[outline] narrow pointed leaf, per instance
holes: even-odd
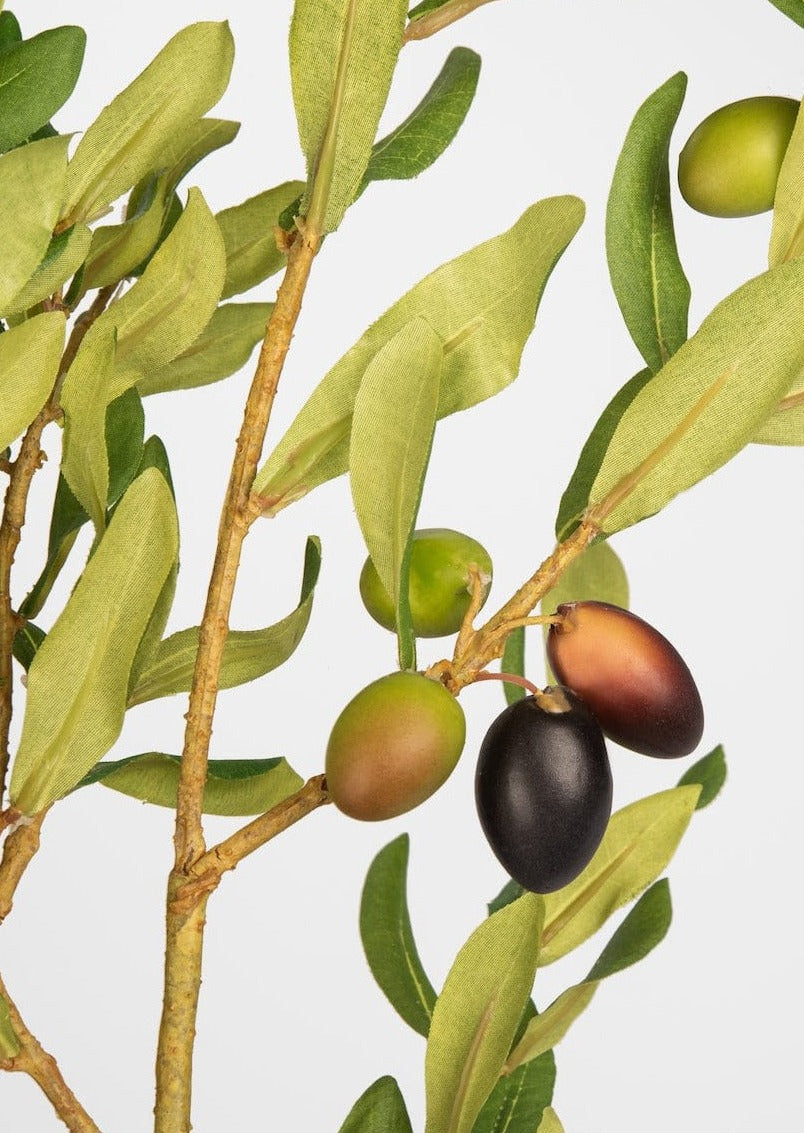
[[[501,672],[525,677],[525,627],[517,627],[507,637],[501,664]],[[526,696],[526,690],[522,686],[509,682],[503,682],[503,689],[507,705],[511,704]]]
[[[27,671],[47,634],[32,622],[26,622],[15,634],[13,644],[13,656],[23,667]]]
[[[521,1068],[553,1048],[562,1040],[572,1024],[588,1007],[599,985],[599,981],[584,981],[565,990],[539,1015],[532,1020],[520,1042],[511,1054],[509,1066]]]
[[[220,689],[231,688],[255,680],[283,664],[294,651],[306,630],[312,608],[313,594],[320,567],[320,543],[314,536],[307,540],[300,600],[295,610],[274,625],[259,630],[230,630],[224,649],[219,684]],[[189,691],[192,682],[199,641],[199,627],[191,627],[171,635],[159,644],[150,663],[141,674],[129,697],[130,707],[153,699]]]
[[[606,246],[611,281],[627,327],[651,371],[657,372],[686,339],[690,289],[677,252],[672,216],[668,154],[672,131],[679,114],[686,90],[687,76],[680,72],[667,81],[642,104],[629,129],[615,171],[608,201],[606,220]]]
[[[413,288],[377,320],[323,379],[259,473],[254,488],[271,501],[273,511],[347,469],[352,410],[363,373],[379,349],[413,318],[425,317],[444,344],[444,362],[438,411],[439,418],[474,405],[507,387],[517,376],[521,355],[534,323],[541,295],[552,269],[581,223],[584,205],[575,197],[547,199],[530,207],[511,229],[442,265]]]
[[[417,176],[435,162],[453,140],[464,121],[475,95],[481,66],[481,56],[466,47],[456,47],[449,54],[441,70],[422,100],[405,120],[389,134],[374,144],[363,180],[365,185],[372,181],[391,179],[409,179]]]
[[[551,1051],[547,1051],[539,1058],[535,1058],[520,1066],[511,1073],[500,1078],[480,1112],[471,1133],[535,1133],[544,1112],[552,1098],[556,1074],[555,1060]]]
[[[263,340],[268,320],[273,309],[272,303],[230,303],[218,307],[206,327],[191,346],[166,366],[144,375],[136,385],[142,396],[175,390],[195,388],[219,381],[239,371],[248,361],[255,347]]]
[[[804,27],[804,0],[769,0],[773,5],[797,24]]]
[[[13,1027],[7,1001],[0,995],[0,1058],[7,1059],[14,1059],[20,1052],[20,1044]]]
[[[416,665],[408,599],[409,548],[431,450],[438,406],[443,354],[441,341],[426,321],[420,317],[403,327],[377,354],[367,368],[355,401],[349,457],[352,495],[356,513],[370,556],[397,612],[400,665],[404,670]]]
[[[200,22],[186,27],[176,34],[137,78],[110,103],[83,135],[70,164],[62,216],[64,225],[95,216],[147,174],[163,166],[165,150],[175,136],[194,123],[219,100],[227,86],[233,59],[233,40],[227,23]]]
[[[403,1097],[395,1080],[391,1077],[386,1076],[375,1081],[356,1102],[340,1129],[339,1133],[412,1133],[412,1128]]]
[[[777,181],[774,202],[773,217],[769,251],[769,267],[774,267],[790,259],[796,258],[804,253],[804,111],[800,108],[792,134],[786,150]],[[804,12],[804,4],[799,1]]]
[[[41,314],[0,335],[0,452],[17,439],[34,419],[47,401],[54,386],[63,349],[66,323],[63,313],[55,311]]]
[[[804,259],[796,259],[751,280],[721,302],[696,332],[632,401],[615,430],[590,494],[591,505],[597,505],[603,532],[612,533],[659,511],[669,500],[719,468],[751,440],[760,425],[787,392],[804,365],[804,337],[800,334],[804,310]]]
[[[382,849],[375,857],[368,871],[362,893],[360,912],[360,932],[366,958],[375,980],[396,1011],[415,1031],[426,1037],[429,1030],[436,994],[422,966],[413,936],[407,902],[407,872],[409,849],[409,835],[403,834]]]
[[[290,58],[292,89],[302,149],[307,160],[308,190],[300,210],[325,232],[334,231],[357,194],[368,163],[400,49],[407,10],[407,0],[296,0],[290,32]]]
[[[0,152],[8,150],[27,139],[48,122],[51,117],[67,100],[75,87],[82,64],[86,40],[85,32],[78,26],[62,26],[44,31],[5,50],[0,56]]]
[[[280,270],[286,260],[286,254],[278,249],[275,232],[280,213],[299,197],[304,188],[304,182],[288,181],[216,214],[216,218],[222,233],[226,254],[226,276],[222,293],[223,300],[250,289]]]
[[[571,951],[596,932],[615,911],[631,900],[655,880],[671,859],[695,809],[701,789],[697,784],[673,788],[644,798],[617,811],[612,817],[600,846],[584,871],[569,885],[545,898],[545,919],[540,964],[549,964]]]
[[[555,1111],[552,1107],[548,1107],[545,1111],[537,1133],[565,1133],[564,1128],[559,1119]]]
[[[488,914],[490,915],[510,904],[524,894],[526,891],[523,886],[513,880],[509,880],[497,895],[487,906]]]
[[[56,137],[30,143],[0,157],[0,245],[3,249],[3,270],[0,276],[0,315],[15,309],[14,300],[33,275],[46,255],[58,217],[66,172],[69,137]]]
[[[210,760],[203,798],[203,813],[224,816],[250,816],[264,813],[298,790],[304,781],[283,758],[247,760]],[[104,786],[147,803],[175,809],[180,775],[180,757],[152,751],[117,761],[99,762],[77,786],[82,787],[98,782]]]
[[[721,745],[717,745],[714,749],[691,766],[682,776],[679,781],[678,786],[684,786],[697,784],[701,785],[701,792],[695,808],[699,810],[709,805],[717,796],[725,783],[727,772],[724,749]]]
[[[480,1110],[497,1082],[532,986],[536,968],[543,917],[543,900],[535,894],[527,894],[485,920],[460,950],[437,1001],[432,1018],[425,1061],[427,1116],[425,1133],[469,1133]]]
[[[44,257],[31,277],[6,308],[5,314],[12,316],[28,310],[60,290],[65,282],[77,272],[86,259],[90,246],[92,234],[86,225],[77,225],[51,239]]]
[[[116,741],[122,727],[130,669],[137,647],[176,554],[177,528],[174,501],[162,475],[156,470],[147,470],[131,485],[63,610],[38,651],[28,673],[28,694],[19,748],[14,762],[10,793],[15,806],[24,814],[33,814],[72,789]]]
[[[105,324],[98,330],[97,325],[86,335],[68,373],[62,389],[61,402],[65,417],[62,463],[62,473],[72,494],[91,518],[98,533],[104,529],[109,477],[109,471],[104,428],[106,409],[113,396],[115,372],[116,332],[114,326]]]

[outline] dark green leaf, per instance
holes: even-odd
[[[136,388],[132,387],[108,405],[106,414],[105,435],[109,467],[107,506],[112,506],[123,494],[139,470],[143,451],[145,417],[141,399]]]
[[[500,892],[487,906],[489,915],[503,908],[524,894],[526,891],[519,883],[513,880],[509,880]]]
[[[436,999],[436,994],[422,966],[412,933],[406,895],[409,840],[408,834],[402,834],[377,854],[368,870],[362,894],[360,912],[360,932],[367,961],[377,983],[399,1015],[418,1033],[427,1036]]]
[[[525,677],[525,627],[521,626],[514,629],[507,637],[501,664],[501,672]],[[511,682],[503,682],[503,691],[507,703],[511,704],[523,698],[527,695],[525,688]]]
[[[391,1077],[386,1076],[375,1081],[356,1102],[340,1129],[339,1133],[413,1133],[403,1097],[395,1080]]]
[[[690,289],[677,253],[671,206],[668,154],[672,131],[678,117],[686,89],[686,76],[680,71],[643,102],[631,124],[615,170],[607,207],[606,226],[606,246],[611,280],[623,317],[634,341],[652,372],[658,371],[686,339]]]
[[[804,0],[769,0],[773,5],[797,24],[804,27]]]
[[[421,0],[421,2],[413,7],[409,13],[409,19],[414,20],[429,12],[437,9],[447,4],[451,0]]]
[[[286,260],[286,255],[277,245],[275,231],[280,213],[297,200],[305,185],[298,181],[289,181],[250,198],[241,204],[225,209],[215,215],[222,233],[226,252],[226,276],[221,298],[225,299],[250,289],[280,270]]]
[[[700,759],[687,770],[679,781],[678,786],[701,784],[701,792],[695,809],[701,809],[709,805],[718,795],[725,781],[727,772],[724,749],[722,745],[718,745],[709,753]]]
[[[158,436],[153,435],[144,443],[142,458],[138,474],[147,468],[154,467],[158,469],[166,481],[175,499],[175,491],[167,452],[163,442]]]
[[[556,1073],[555,1061],[552,1051],[547,1051],[543,1055],[520,1066],[510,1074],[501,1077],[482,1108],[472,1129],[472,1133],[533,1133],[537,1130],[544,1111],[552,1099]]]
[[[13,656],[23,667],[27,671],[35,655],[46,636],[45,632],[32,622],[28,622],[16,631],[13,643]]]
[[[417,176],[435,162],[453,140],[465,119],[475,94],[481,65],[480,56],[466,47],[456,47],[450,53],[439,74],[422,100],[407,118],[392,132],[374,144],[363,180],[364,186],[372,181],[390,179],[407,179]]]
[[[20,42],[22,38],[20,26],[16,17],[9,11],[2,11],[0,14],[0,54],[3,53]]]
[[[63,26],[50,29],[6,49],[0,56],[0,87],[3,93],[0,102],[0,151],[5,151],[26,140],[49,121],[51,117],[67,100],[75,87],[82,64],[86,40],[85,32],[78,26]]]

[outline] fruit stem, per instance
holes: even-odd
[[[514,684],[525,689],[535,696],[541,696],[544,691],[523,676],[509,673],[495,673],[487,670],[483,670],[475,675],[474,681],[489,680],[499,680],[508,683]]]

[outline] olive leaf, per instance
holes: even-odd
[[[544,908],[542,898],[535,894],[526,894],[486,919],[472,934],[460,950],[448,974],[432,1015],[425,1062],[427,1113],[425,1133],[469,1133],[481,1109],[495,1085],[504,1064],[533,983],[537,963]]]
[[[627,327],[650,369],[656,373],[686,339],[690,288],[678,256],[672,217],[668,155],[672,131],[681,109],[688,79],[680,71],[654,92],[640,107],[629,129],[615,169],[606,212],[606,248],[611,281]]]
[[[473,1133],[535,1133],[543,1114],[552,1099],[556,1073],[555,1059],[551,1051],[547,1051],[541,1056],[524,1063],[511,1072],[501,1076],[482,1108],[472,1128]]]
[[[789,143],[782,162],[776,184],[769,252],[769,267],[774,267],[804,253],[804,205],[801,198],[804,193],[804,112],[800,107]],[[799,1],[804,12],[804,4]]]
[[[10,445],[27,427],[46,403],[54,386],[64,345],[66,321],[62,312],[54,311],[40,314],[0,335],[0,442],[0,451]]]
[[[96,216],[143,177],[163,167],[165,150],[175,136],[194,123],[219,100],[227,86],[233,61],[234,47],[228,23],[199,22],[182,29],[165,46],[139,76],[107,105],[82,136],[68,169],[65,197],[61,214],[63,227]]]
[[[640,898],[615,932],[583,982],[562,992],[545,1011],[531,1019],[523,1035],[509,1057],[506,1068],[512,1070],[542,1056],[562,1039],[573,1022],[587,1007],[602,980],[644,959],[664,938],[670,926],[672,915],[669,884],[665,878],[650,887]]]
[[[303,784],[303,780],[283,758],[209,760],[202,806],[203,813],[221,816],[250,816],[264,813],[297,791]],[[97,783],[147,803],[172,808],[176,807],[181,761],[178,756],[149,752],[114,761],[99,762],[77,785],[75,789]]]
[[[280,270],[287,257],[278,247],[275,232],[281,212],[298,198],[304,187],[304,182],[288,181],[248,199],[241,204],[223,210],[215,215],[222,233],[226,255],[226,275],[221,298],[225,299],[250,289]]]
[[[619,420],[590,493],[591,507],[604,533],[613,533],[659,511],[669,500],[719,468],[749,442],[804,367],[804,340],[799,332],[804,314],[804,258],[787,262],[749,281],[721,302],[663,368],[640,391]]]
[[[407,8],[405,0],[295,0],[290,32],[290,63],[292,87],[301,144],[307,162],[308,186],[300,210],[324,232],[334,231],[357,194],[370,157],[379,120],[386,101],[401,44]]]
[[[12,649],[14,657],[23,667],[27,671],[46,635],[44,631],[29,620],[15,632]]]
[[[374,1082],[361,1096],[355,1104],[340,1128],[339,1133],[412,1133],[412,1128],[403,1097],[395,1080],[388,1075]]]
[[[10,794],[16,808],[30,816],[71,790],[112,745],[122,729],[130,667],[143,633],[176,554],[178,539],[174,499],[161,473],[149,468],[131,484],[62,612],[39,649],[28,671],[28,692],[20,742],[13,767]]]
[[[402,834],[379,851],[368,870],[362,892],[360,910],[360,933],[367,962],[378,985],[399,1015],[419,1034],[427,1036],[436,999],[436,994],[422,966],[413,936],[407,902],[407,871],[409,852],[409,835]]]
[[[4,997],[0,995],[0,1056],[4,1059],[14,1059],[20,1052],[20,1044],[12,1024],[8,1005]]]
[[[804,0],[770,0],[771,3],[779,10],[800,26],[804,27]]]
[[[541,1122],[538,1127],[537,1133],[564,1133],[564,1129],[555,1111],[552,1107],[548,1107],[545,1111]]]
[[[24,41],[7,45],[0,57],[0,88],[2,92],[0,103],[0,152],[6,151],[28,139],[49,121],[50,117],[66,102],[75,87],[82,65],[86,40],[85,32],[78,26],[61,26],[44,31]]]
[[[613,912],[631,900],[651,883],[665,867],[673,855],[695,809],[701,790],[700,785],[692,784],[663,791],[639,800],[615,812],[610,821],[600,846],[583,872],[567,886],[545,896],[545,919],[539,963],[546,966],[576,948],[600,928]]]
[[[415,669],[415,644],[409,610],[409,578],[410,544],[430,455],[438,405],[443,353],[441,341],[425,319],[418,318],[405,325],[378,352],[366,370],[354,404],[349,457],[351,488],[356,514],[374,566],[396,612],[400,669]]]
[[[501,665],[501,672],[525,677],[525,628],[521,626],[514,629],[506,639]],[[503,689],[506,702],[509,705],[526,696],[525,688],[511,682],[503,682]]]
[[[774,412],[761,426],[751,440],[755,443],[774,445],[804,445],[804,387],[800,387],[789,393],[781,401]]]
[[[14,14],[9,11],[0,11],[0,53],[4,53],[17,44],[22,40],[22,35],[19,23]]]
[[[699,810],[709,805],[717,796],[722,788],[726,778],[727,772],[724,749],[721,745],[717,745],[714,749],[695,763],[683,774],[678,783],[680,787],[697,784],[701,785],[701,792],[695,808]]]
[[[29,309],[57,292],[66,281],[77,272],[86,259],[91,243],[92,234],[88,226],[79,224],[53,237],[50,242],[42,260],[28,281],[9,303],[5,311],[6,316],[16,316]]]
[[[320,569],[320,542],[315,536],[307,539],[300,599],[295,610],[275,624],[259,630],[231,630],[227,636],[220,672],[219,689],[232,688],[258,678],[282,665],[293,653],[305,632],[312,609],[313,594]],[[189,691],[192,684],[199,641],[199,627],[195,626],[177,632],[158,644],[150,661],[140,674],[128,697],[129,707],[154,699]]]
[[[161,232],[172,189],[165,174],[149,178],[148,192],[143,193],[137,209],[128,213],[122,224],[98,226],[94,231],[82,282],[82,291],[113,285],[132,273],[154,248]]]
[[[522,352],[532,329],[543,289],[555,264],[582,222],[583,204],[575,197],[558,197],[539,202],[529,208],[512,228],[441,266],[416,285],[376,321],[321,381],[257,476],[254,490],[265,498],[267,514],[272,514],[318,485],[347,471],[353,405],[364,373],[374,356],[405,324],[418,317],[425,318],[444,344],[444,361],[438,410],[439,418],[467,408],[506,388],[516,377]]]

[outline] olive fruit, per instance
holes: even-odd
[[[380,820],[394,817],[412,809],[432,795],[446,780],[456,765],[465,741],[465,721],[462,709],[443,685],[420,674],[411,672],[396,672],[380,678],[363,689],[343,709],[333,726],[326,752],[325,773],[329,795],[338,808],[351,817],[366,820]]]
[[[716,217],[744,217],[764,212],[773,206],[778,175],[795,124],[799,103],[792,99],[775,96],[756,96],[723,106],[704,119],[692,133],[679,155],[678,180],[682,196],[697,211]]]
[[[441,637],[457,632],[469,606],[471,598],[471,584],[469,566],[473,564],[479,569],[483,584],[483,598],[484,602],[491,584],[492,566],[490,556],[481,544],[466,534],[445,528],[425,528],[413,532],[410,551],[409,598],[412,625],[416,637]],[[395,629],[395,612],[393,602],[384,587],[373,563],[369,557],[361,570],[359,586],[363,602],[370,615],[380,624],[391,631]]]
[[[657,757],[675,757],[689,754],[699,743],[703,729],[703,709],[698,689],[684,660],[668,640],[645,621],[623,608],[602,602],[584,601],[560,605],[557,611],[562,621],[550,626],[547,639],[547,656],[555,676],[585,701],[610,739],[636,752]]]
[[[612,777],[602,730],[589,709],[568,689],[555,687],[514,702],[494,720],[481,745],[475,780],[476,803],[481,824],[494,853],[513,879],[530,891],[545,893],[559,889],[575,878],[590,861],[604,834],[612,807]]]

